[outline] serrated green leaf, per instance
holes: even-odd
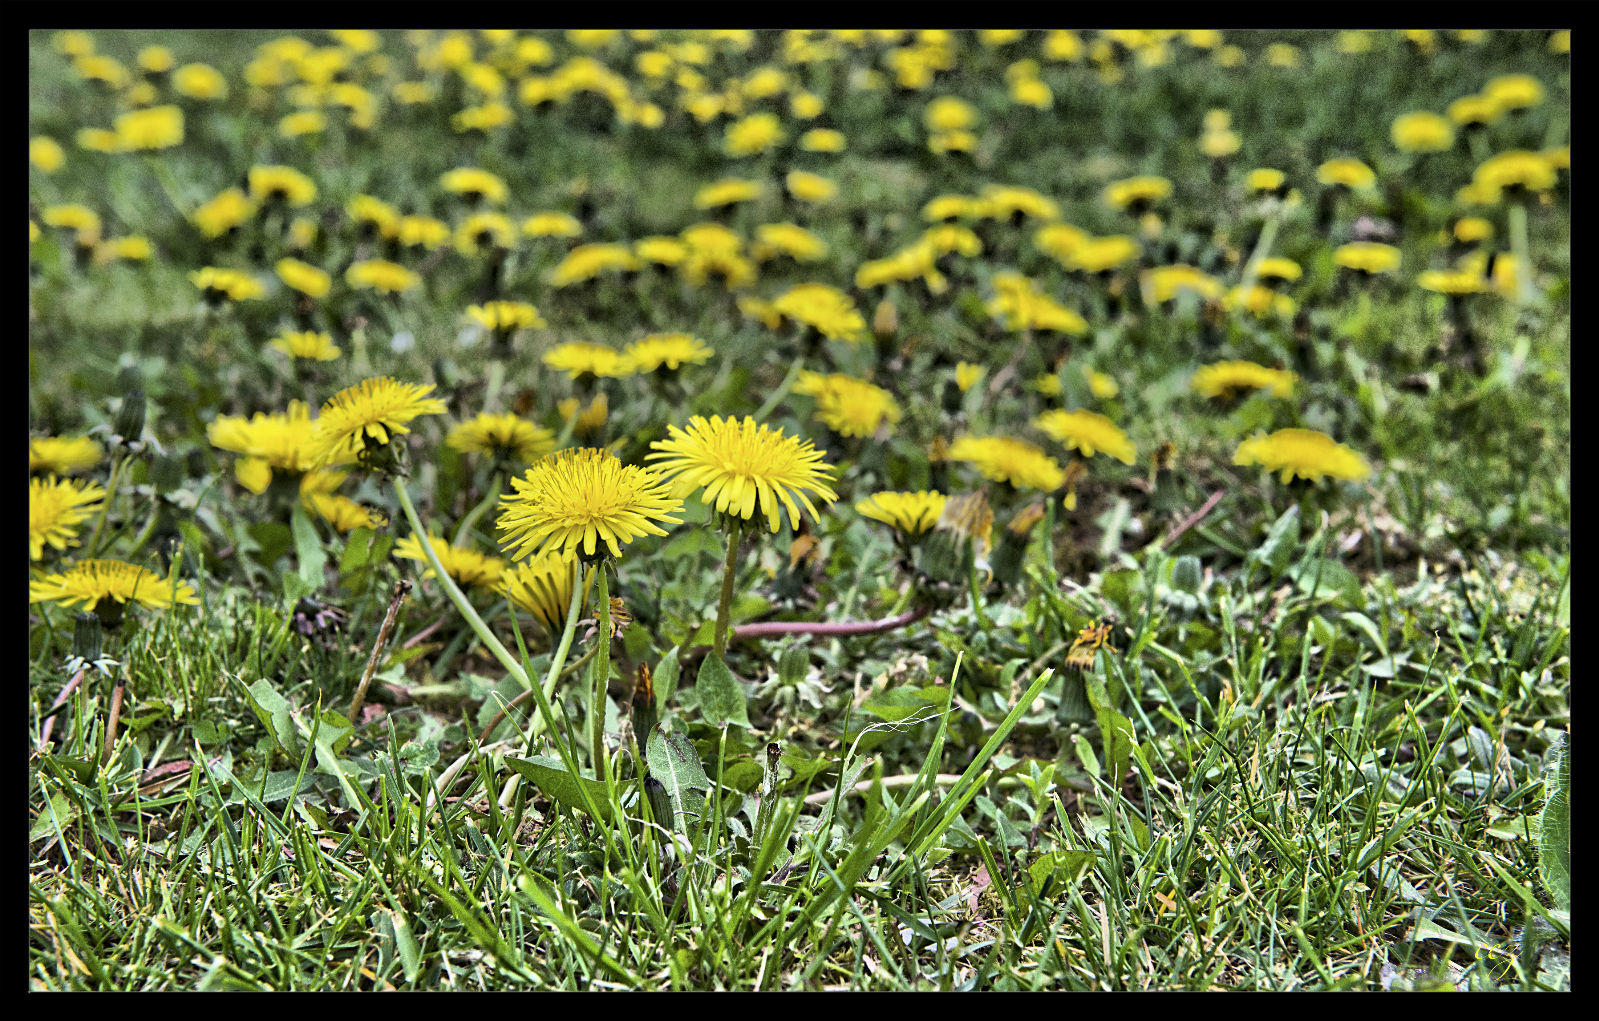
[[[703,814],[705,798],[711,786],[696,751],[681,731],[667,733],[659,723],[648,741],[646,755],[651,777],[661,783],[671,805],[675,825],[679,832],[690,833],[697,827]]]
[[[661,658],[652,675],[652,683],[658,706],[664,706],[676,691],[680,674],[679,647],[675,646]]]
[[[506,763],[534,785],[543,793],[568,809],[589,814],[590,809],[583,796],[585,791],[602,823],[610,821],[610,804],[607,798],[606,786],[602,781],[570,774],[559,759],[546,756],[535,756],[528,759],[507,758]]]
[[[299,743],[297,733],[290,712],[290,703],[278,693],[267,679],[261,678],[245,689],[248,702],[254,714],[272,736],[280,749],[291,756],[298,755]]]
[[[700,711],[703,719],[712,726],[720,728],[732,723],[746,728],[750,726],[747,714],[746,696],[741,685],[728,668],[722,658],[713,651],[702,661],[695,684],[700,696]]]
[[[1550,750],[1553,760],[1546,781],[1546,800],[1539,837],[1540,860],[1539,865],[1540,878],[1558,909],[1570,911],[1570,806],[1569,733],[1563,735]]]

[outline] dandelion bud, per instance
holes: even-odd
[[[127,391],[122,400],[114,425],[115,431],[125,446],[137,441],[141,435],[144,427],[146,410],[146,398],[142,389],[134,388]]]

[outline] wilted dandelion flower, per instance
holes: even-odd
[[[428,540],[447,574],[460,585],[499,590],[505,562],[498,557],[490,556],[465,548],[452,545],[441,537],[429,534]],[[412,534],[405,537],[395,545],[394,556],[426,563],[428,559],[416,535]],[[424,572],[424,578],[435,578],[437,573],[429,565]]]
[[[445,413],[444,401],[427,397],[435,386],[401,383],[390,377],[376,377],[341,391],[324,404],[314,425],[311,443],[311,457],[314,465],[319,466],[360,459],[375,449],[387,446],[394,435],[408,434],[407,423],[422,415]]]
[[[295,359],[319,361],[329,361],[337,359],[342,353],[341,349],[333,344],[331,336],[325,332],[301,331],[291,331],[270,340],[268,346]]]
[[[1425,153],[1449,150],[1454,142],[1454,131],[1449,119],[1428,111],[1416,111],[1400,115],[1394,120],[1391,127],[1391,135],[1396,147],[1406,152]]]
[[[580,342],[570,342],[559,346],[543,354],[543,364],[566,373],[574,381],[586,373],[601,378],[618,378],[632,375],[635,371],[634,363],[622,353],[605,345]]]
[[[1370,468],[1359,454],[1323,433],[1312,430],[1289,428],[1267,435],[1258,435],[1245,440],[1236,449],[1233,461],[1235,465],[1258,464],[1270,472],[1279,472],[1284,483],[1296,476],[1312,481],[1327,477],[1350,480],[1361,480],[1370,474]]]
[[[421,279],[418,275],[405,267],[386,260],[377,259],[360,261],[351,264],[346,271],[345,278],[350,287],[357,289],[369,289],[391,294],[397,294],[420,285]]]
[[[885,424],[891,426],[900,420],[902,413],[898,404],[889,392],[868,382],[843,374],[821,374],[807,371],[801,373],[793,388],[795,393],[813,397],[816,402],[816,417],[840,435],[848,437],[864,437],[872,435]]]
[[[168,105],[131,111],[121,114],[114,120],[113,127],[121,148],[127,151],[143,151],[169,148],[183,143],[184,137],[184,117],[181,109],[176,106]]]
[[[94,467],[102,460],[104,453],[100,445],[89,437],[41,437],[29,439],[29,472],[73,475]]]
[[[1192,390],[1206,397],[1218,399],[1230,399],[1237,391],[1260,389],[1267,390],[1277,397],[1286,398],[1290,396],[1297,376],[1289,371],[1271,368],[1247,361],[1229,361],[1206,365],[1195,372],[1190,384]]]
[[[502,547],[512,550],[514,560],[536,553],[554,551],[591,560],[606,554],[620,558],[622,546],[645,534],[666,535],[657,523],[679,523],[672,515],[681,509],[681,500],[669,496],[667,481],[650,469],[622,464],[611,452],[593,447],[562,450],[543,459],[511,482],[516,494],[501,498],[498,525]]]
[[[580,236],[582,232],[582,225],[576,218],[567,213],[548,211],[535,214],[524,221],[522,225],[522,232],[528,237],[562,237],[567,238]]]
[[[149,609],[165,609],[174,604],[197,604],[199,600],[193,587],[187,582],[168,577],[164,579],[143,567],[114,560],[88,560],[76,564],[63,573],[51,574],[30,582],[29,602],[59,602],[65,605],[79,605],[95,611],[109,630],[120,625],[123,607],[131,601]]]
[[[574,248],[551,270],[546,279],[551,286],[559,288],[596,278],[603,272],[625,272],[639,269],[641,264],[629,248],[619,244],[605,243],[584,245]]]
[[[864,517],[883,522],[908,537],[916,537],[929,531],[937,524],[947,502],[947,496],[936,491],[901,492],[886,491],[876,493],[856,504],[855,510]]]
[[[759,196],[762,190],[760,182],[733,177],[727,177],[714,182],[699,189],[694,196],[693,204],[696,209],[711,209],[751,200]]]
[[[644,373],[654,372],[662,367],[675,372],[684,364],[702,364],[712,357],[713,351],[699,339],[685,333],[660,333],[648,335],[624,347],[623,356],[631,362],[637,372]]]
[[[275,265],[276,275],[290,288],[314,299],[320,299],[328,293],[331,285],[331,276],[319,268],[293,258],[282,258]]]
[[[447,172],[440,177],[440,186],[448,192],[471,199],[479,197],[497,205],[503,205],[508,197],[508,188],[504,180],[493,174],[477,168],[462,167]]]
[[[1064,483],[1065,475],[1060,465],[1040,448],[1026,441],[1004,436],[962,436],[950,445],[946,455],[949,460],[961,461],[973,464],[982,476],[991,480],[1007,482],[1017,489],[1028,488],[1050,491],[1057,489]]]
[[[292,167],[272,165],[257,165],[250,168],[247,173],[247,185],[250,198],[260,205],[280,201],[294,207],[302,207],[310,204],[317,195],[316,185],[309,177]]]
[[[510,413],[490,413],[486,412],[452,427],[446,438],[446,446],[465,453],[481,453],[490,455],[497,460],[513,460],[528,464],[534,463],[553,450],[555,443],[553,432]]]
[[[799,504],[804,506],[813,519],[820,517],[807,492],[828,503],[838,499],[830,485],[836,470],[824,462],[825,453],[816,449],[810,441],[790,436],[747,417],[743,419],[692,416],[686,430],[669,425],[669,439],[652,442],[649,460],[664,459],[659,467],[662,477],[673,481],[673,493],[683,497],[703,487],[702,502],[721,513],[744,519],[752,518],[757,508],[765,515],[772,532],[779,530],[781,509],[787,509],[791,528],[800,528]]]
[[[52,476],[47,479],[31,479],[29,485],[29,530],[30,560],[41,560],[46,544],[60,551],[77,544],[77,526],[102,509],[100,502],[106,496],[106,490],[91,482],[79,483],[58,480]]]
[[[1352,242],[1339,246],[1334,253],[1334,261],[1337,266],[1355,270],[1367,275],[1392,272],[1399,268],[1401,257],[1400,250],[1392,246],[1375,242]]]
[[[266,291],[260,281],[250,274],[236,270],[213,267],[206,267],[189,273],[189,278],[194,285],[206,294],[207,299],[225,298],[235,301],[241,301],[261,298]]]
[[[1052,409],[1033,419],[1032,425],[1069,448],[1078,450],[1084,457],[1091,457],[1098,451],[1130,465],[1136,460],[1136,448],[1127,435],[1106,416],[1086,410],[1070,411]]]
[[[1364,190],[1372,187],[1376,181],[1375,173],[1364,162],[1351,158],[1333,158],[1318,166],[1317,180],[1325,186],[1341,186],[1356,190]]]
[[[514,604],[528,611],[553,634],[559,633],[564,625],[577,575],[578,563],[575,558],[557,551],[548,551],[505,568],[501,575],[498,590]]]

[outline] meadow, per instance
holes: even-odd
[[[29,35],[29,971],[30,989],[1569,990],[1570,406],[1569,31],[313,31],[301,32],[40,31]]]

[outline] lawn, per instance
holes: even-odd
[[[31,989],[1184,989],[1570,989],[1570,33],[1565,31],[593,31],[38,32],[29,36],[29,973]]]

